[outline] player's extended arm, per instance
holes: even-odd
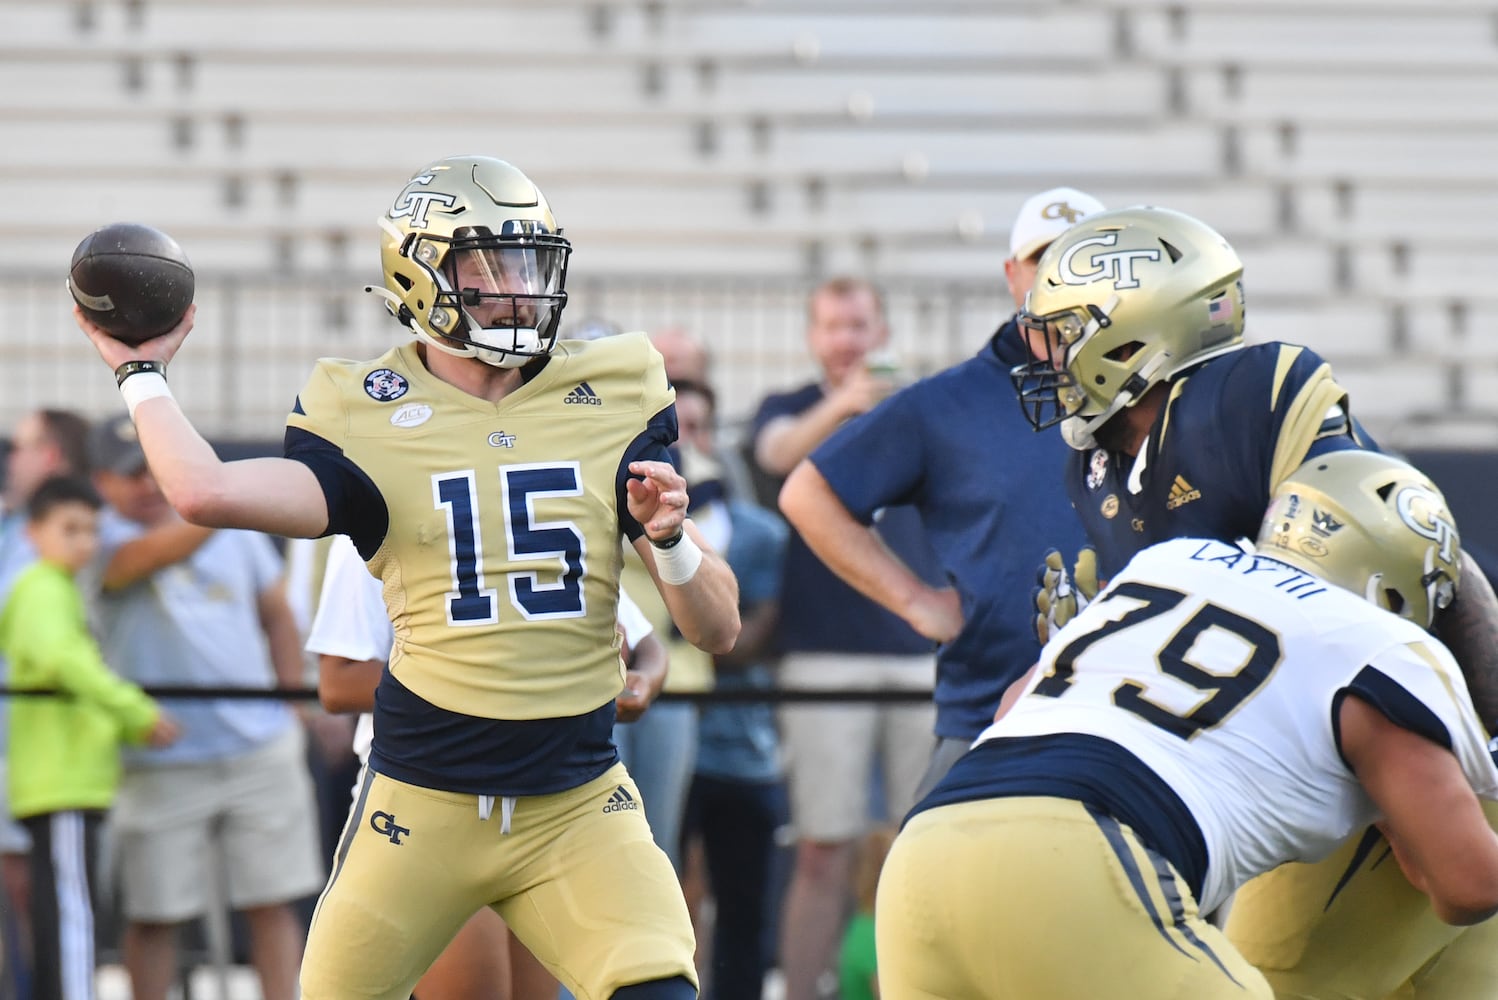
[[[173,398],[166,394],[140,401],[133,414],[142,449],[166,499],[187,521],[203,526],[248,528],[293,537],[317,537],[328,525],[328,511],[322,489],[313,473],[299,462],[274,457],[223,462],[192,425]],[[196,308],[191,306],[175,329],[135,347],[110,337],[75,308],[75,318],[112,371],[129,361],[169,362],[192,327]]]
[[[737,580],[728,565],[708,544],[686,514],[688,499],[685,481],[669,463],[654,461],[635,461],[628,467],[632,477],[627,482],[629,512],[645,531],[633,542],[664,600],[674,623],[687,641],[709,653],[720,654],[733,648],[740,630]],[[657,552],[656,543],[672,540],[683,532],[700,554],[688,577],[676,583],[663,577],[660,563],[679,559],[687,550]],[[683,542],[671,547],[677,550]]]
[[[1430,897],[1434,912],[1444,923],[1472,925],[1498,913],[1498,835],[1491,829],[1457,759],[1450,751],[1417,733],[1397,725],[1355,694],[1349,694],[1340,705],[1340,739],[1342,754],[1384,817],[1383,823],[1399,846],[1399,861]]]
[[[926,584],[893,553],[875,531],[855,519],[814,464],[803,460],[787,479],[778,498],[781,510],[815,554],[845,582],[909,623],[921,635],[939,642],[951,641],[963,627],[960,599],[952,588],[935,589]]]
[[[1477,713],[1490,734],[1498,732],[1498,598],[1482,570],[1468,553],[1463,551],[1458,596],[1452,605],[1437,615],[1435,633],[1452,653],[1461,667]]]

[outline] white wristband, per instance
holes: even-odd
[[[119,386],[130,416],[133,420],[137,407],[148,399],[173,396],[164,377],[159,372],[139,372],[126,378]]]
[[[657,571],[662,582],[672,585],[682,585],[691,580],[697,571],[703,559],[702,551],[689,534],[683,533],[681,539],[669,548],[653,547]]]

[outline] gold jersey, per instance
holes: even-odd
[[[430,374],[412,341],[373,361],[320,360],[287,424],[316,437],[288,435],[288,453],[313,467],[330,499],[330,530],[351,533],[372,573],[379,578],[395,635],[389,671],[408,690],[441,709],[479,718],[525,720],[582,715],[612,700],[623,686],[615,624],[621,558],[620,533],[641,530],[622,508],[626,462],[645,455],[657,456],[675,437],[674,396],[659,356],[642,333],[588,342],[562,342],[537,374],[497,403],[471,396]]]

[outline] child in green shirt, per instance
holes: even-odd
[[[100,501],[87,480],[60,476],[42,483],[27,506],[27,532],[39,558],[18,577],[0,616],[0,649],[6,656],[14,689],[58,690],[58,696],[19,696],[10,701],[9,792],[12,811],[31,835],[31,905],[34,945],[33,995],[88,1000],[94,995],[92,902],[98,827],[111,803],[120,777],[119,745],[122,740],[165,746],[176,738],[179,728],[135,685],[110,673],[87,627],[82,596],[73,577],[93,559],[98,545],[96,522]]]

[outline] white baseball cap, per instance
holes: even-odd
[[[1104,211],[1106,207],[1094,197],[1071,187],[1057,187],[1035,195],[1026,201],[1017,214],[1010,233],[1010,257],[1016,260],[1025,260],[1050,243],[1082,218]]]

